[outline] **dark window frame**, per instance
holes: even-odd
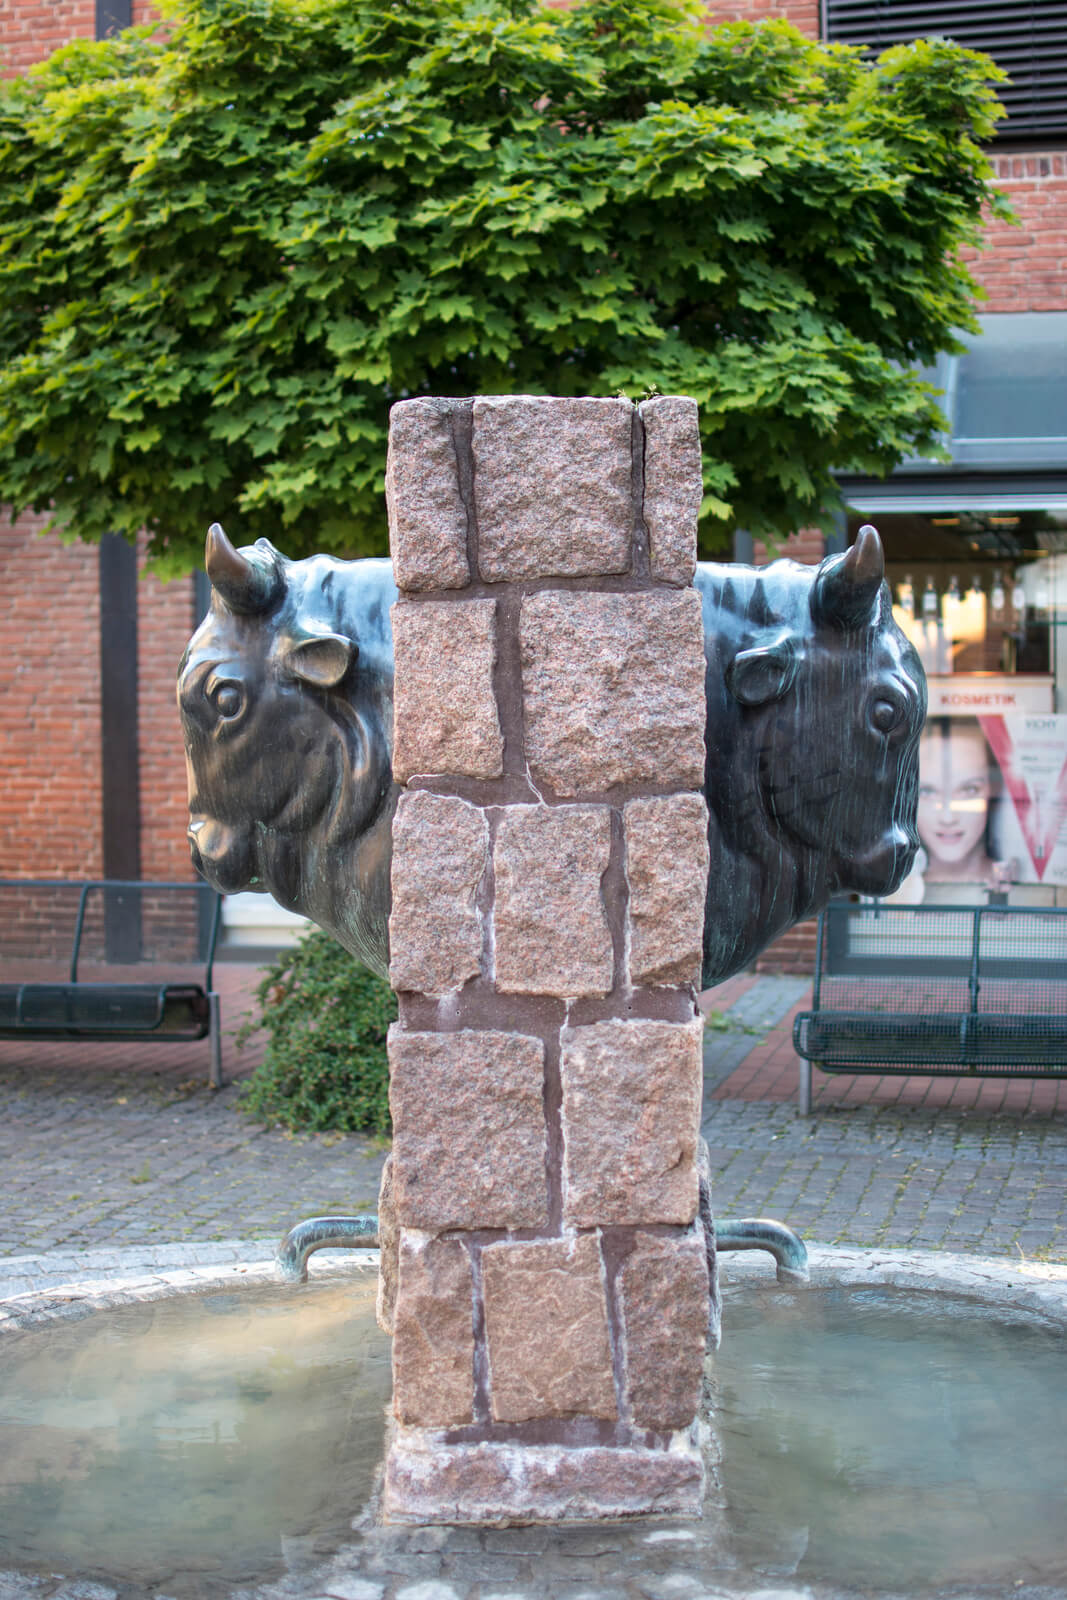
[[[919,38],[949,37],[969,48],[985,51],[1009,73],[1010,82],[997,88],[1009,115],[999,126],[995,147],[1045,148],[1067,144],[1067,0],[1012,0],[1011,5],[987,0],[820,0],[820,26],[824,40],[862,45],[876,55],[891,45]]]

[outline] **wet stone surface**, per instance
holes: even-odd
[[[313,1566],[270,1585],[232,1590],[233,1600],[870,1600],[873,1592],[833,1584],[809,1584],[779,1573],[744,1577],[684,1524],[668,1522],[639,1533],[634,1526],[606,1525],[597,1530],[547,1531],[543,1541],[522,1536],[542,1531],[424,1529],[420,1538],[404,1530],[375,1530],[324,1569]],[[43,1578],[0,1571],[0,1600],[171,1600],[168,1590]],[[906,1596],[885,1590],[886,1600],[1004,1600],[1004,1588],[936,1586]],[[1025,1581],[1009,1590],[1012,1600],[1065,1600],[1067,1588]],[[430,1544],[424,1532],[441,1534],[440,1542]]]

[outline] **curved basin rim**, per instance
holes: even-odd
[[[812,1287],[888,1286],[930,1290],[1012,1308],[1035,1310],[1067,1321],[1067,1264],[971,1256],[947,1252],[872,1249],[807,1244]],[[237,1259],[154,1269],[145,1246],[114,1251],[115,1265],[105,1273],[76,1277],[0,1300],[0,1334],[58,1317],[81,1316],[93,1310],[208,1290],[274,1282],[287,1293],[300,1294],[300,1285],[282,1284],[273,1259],[273,1242],[237,1241],[231,1247]],[[318,1253],[309,1260],[310,1279],[355,1275],[370,1278],[377,1273],[378,1250]],[[762,1280],[770,1291],[777,1289],[773,1267],[764,1255],[748,1253],[724,1256],[719,1267],[727,1296],[731,1283]]]

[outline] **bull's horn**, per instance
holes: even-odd
[[[884,578],[884,553],[878,533],[872,525],[864,525],[860,529],[855,542],[844,554],[830,557],[822,562],[812,593],[811,608],[816,620],[841,628],[855,628],[867,622]]]
[[[205,566],[212,584],[232,612],[252,614],[268,610],[277,593],[281,578],[274,560],[269,568],[258,562],[253,562],[233,547],[220,524],[214,522],[208,530],[205,548]]]

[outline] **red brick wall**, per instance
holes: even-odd
[[[714,0],[707,8],[708,20],[713,24],[739,20],[757,21],[784,18],[809,37],[818,38],[820,30],[820,8],[818,0]]]
[[[43,519],[27,517],[14,526],[0,526],[0,648],[5,664],[5,692],[0,698],[0,761],[4,775],[0,793],[0,876],[88,876],[101,874],[101,829],[98,551],[95,546],[63,546],[56,537],[38,535]]]
[[[767,947],[755,962],[755,970],[760,973],[787,973],[801,975],[813,975],[814,971],[817,940],[817,919],[813,918],[793,927]]]
[[[193,876],[186,836],[188,822],[187,789],[182,737],[175,696],[177,665],[194,627],[193,579],[172,580],[168,585],[144,573],[138,587],[138,719],[142,873],[146,878],[185,879]]]
[[[12,77],[76,37],[93,38],[95,30],[95,0],[0,0],[0,75]],[[151,20],[157,12],[149,0],[133,0],[133,20],[136,25]]]
[[[98,876],[102,872],[100,745],[99,606],[96,548],[38,535],[42,519],[26,518],[0,535],[4,582],[0,605],[0,647],[10,665],[7,694],[0,700],[0,748],[6,781],[0,801],[0,876]],[[138,592],[139,758],[142,820],[141,857],[145,877],[190,879],[184,758],[174,693],[177,662],[193,627],[193,588],[189,578],[166,585],[142,576]],[[95,0],[0,0],[0,45],[7,75],[23,69],[76,36],[92,37],[95,26]],[[155,10],[148,0],[133,0],[134,23],[149,21]]]
[[[57,537],[38,533],[45,519],[28,517],[0,529],[0,650],[6,663],[4,696],[0,696],[0,760],[5,779],[0,791],[0,876],[96,877],[102,873],[98,552],[96,546],[62,544]],[[192,876],[186,839],[187,815],[184,757],[174,689],[178,661],[194,626],[193,580],[184,578],[166,585],[142,575],[138,592],[138,653],[142,871],[145,877],[186,879]]]
[[[95,29],[95,0],[0,0],[0,57],[4,76],[13,76],[77,36],[92,37]]]
[[[821,561],[825,553],[825,537],[818,528],[807,528],[799,531],[789,536],[779,549],[769,553],[767,546],[761,541],[755,541],[753,561],[757,566],[774,559],[786,557],[803,564],[814,565]]]
[[[966,252],[974,273],[988,294],[980,309],[995,312],[1061,310],[1067,308],[1067,153],[1051,152],[1014,155],[998,155],[993,158],[997,186],[1004,190],[1020,219],[1019,227],[995,222],[987,226],[987,247],[982,253]]]

